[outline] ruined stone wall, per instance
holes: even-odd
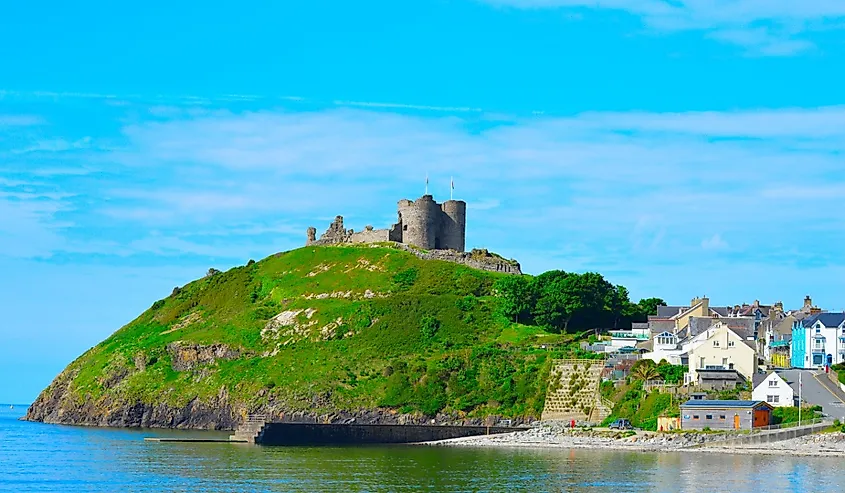
[[[336,217],[327,230],[317,240],[315,228],[309,227],[307,231],[307,237],[306,246],[315,245],[327,245],[349,243],[352,241],[353,231],[345,229],[342,215]]]
[[[390,230],[384,229],[374,230],[370,225],[364,231],[352,233],[350,239],[350,243],[367,243],[386,242],[390,241]]]
[[[389,237],[389,241],[401,243],[403,234],[402,230],[402,226],[401,215],[399,221],[390,228],[388,236]]]
[[[404,244],[396,245],[424,260],[439,260],[463,264],[476,269],[507,274],[522,275],[520,264],[514,260],[507,260],[492,254],[485,250],[474,249],[470,252],[458,252],[451,250],[441,250],[421,251]]]

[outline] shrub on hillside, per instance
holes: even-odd
[[[395,284],[397,284],[400,289],[406,290],[413,286],[416,281],[419,274],[418,270],[415,268],[408,268],[410,269],[403,270],[397,273],[393,276],[393,280]]]

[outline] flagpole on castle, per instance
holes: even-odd
[[[450,200],[453,200],[454,185],[454,181],[453,177],[450,177]]]
[[[425,195],[428,195],[428,188],[429,182],[428,173],[426,173],[425,190]]]

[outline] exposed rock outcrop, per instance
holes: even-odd
[[[240,351],[230,348],[223,344],[203,345],[191,344],[180,341],[167,344],[166,348],[171,357],[173,371],[185,371],[193,369],[200,365],[213,363],[219,359],[237,359],[240,355]]]

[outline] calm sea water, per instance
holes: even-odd
[[[135,492],[160,491],[176,492],[331,491],[354,492],[462,491],[671,492],[815,492],[844,490],[845,474],[840,460],[824,458],[770,457],[748,455],[660,454],[573,450],[521,450],[455,449],[402,446],[327,448],[277,448],[230,444],[166,444],[143,441],[146,436],[227,436],[223,434],[148,430],[97,429],[25,423],[17,420],[26,410],[21,406],[12,411],[7,404],[0,409],[0,491]]]

